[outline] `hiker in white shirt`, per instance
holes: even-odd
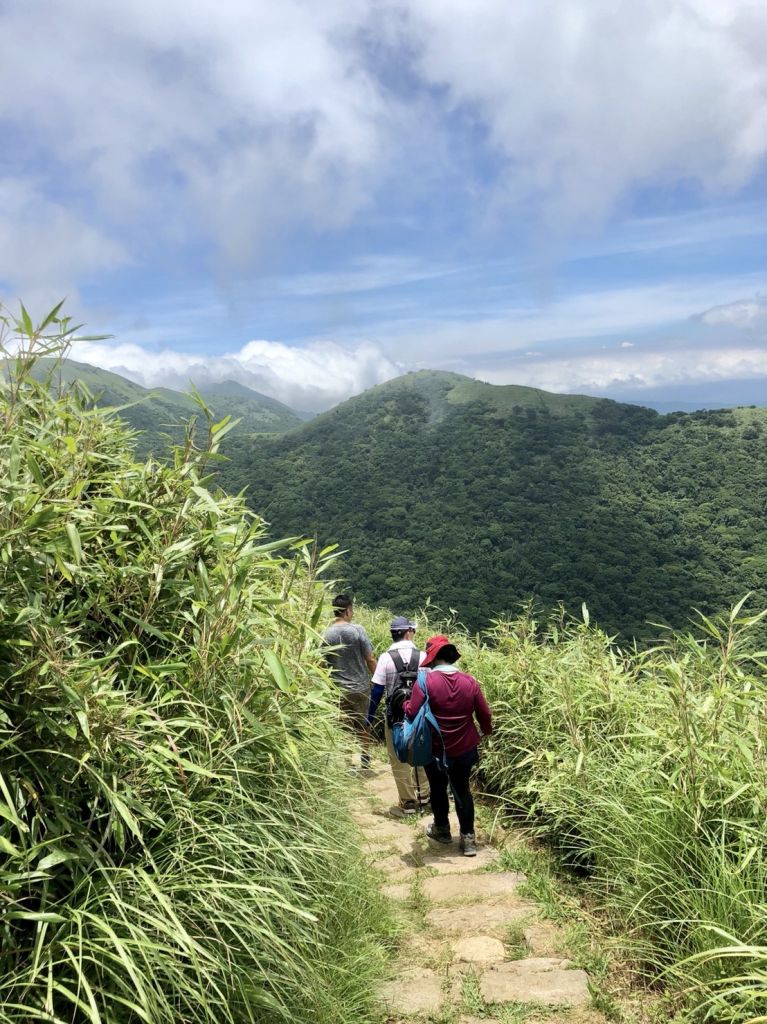
[[[372,689],[367,718],[368,728],[372,725],[381,697],[385,695],[386,705],[385,735],[388,755],[400,802],[394,813],[413,814],[419,810],[419,797],[421,810],[429,803],[429,784],[423,769],[416,769],[399,761],[393,747],[391,735],[392,696],[399,684],[402,667],[416,671],[423,655],[413,641],[417,625],[404,616],[397,616],[389,623],[393,643],[379,658],[372,679]]]

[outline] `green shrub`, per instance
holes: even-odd
[[[117,419],[88,408],[75,389],[60,393],[31,374],[40,355],[62,355],[74,328],[57,311],[35,328],[23,308],[20,318],[2,317],[6,372],[0,379],[0,517],[0,743],[0,1022],[101,1022],[105,1024],[272,1021],[372,1021],[370,982],[379,965],[375,941],[386,917],[365,876],[346,811],[348,785],[336,728],[332,693],[319,660],[316,628],[323,596],[313,556],[301,542],[268,542],[264,524],[237,500],[210,492],[206,466],[211,454],[195,451],[191,431],[170,465],[133,462],[130,433]],[[212,458],[230,423],[208,424]]]

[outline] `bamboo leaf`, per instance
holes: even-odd
[[[143,837],[138,822],[132,812],[121,798],[116,793],[112,792],[109,795],[110,802],[129,829],[139,840]]]
[[[66,531],[75,562],[79,566],[82,562],[82,548],[79,534],[76,527],[73,523],[66,523]]]
[[[73,859],[73,855],[59,848],[55,848],[37,863],[37,870],[45,872],[58,865],[69,861]]]
[[[27,336],[28,336],[31,340],[35,333],[33,323],[29,314],[23,303],[20,304],[21,318],[23,329]]]
[[[6,919],[35,922],[60,923],[64,922],[66,918],[60,914],[53,912],[27,911],[10,911],[5,914]]]
[[[18,858],[22,856],[22,851],[8,840],[5,836],[0,835],[0,853],[3,853],[13,858]]]
[[[8,458],[8,475],[10,484],[14,486],[17,480],[21,461],[20,448],[18,438],[14,437],[11,442]]]
[[[241,418],[234,419],[229,415],[218,423],[211,427],[211,433],[217,443],[232,430],[240,424]]]
[[[45,330],[52,323],[56,320],[63,305],[66,300],[61,300],[44,318],[40,325],[40,331]]]
[[[264,652],[264,656],[273,677],[279,689],[284,692],[289,692],[292,688],[285,669],[284,665],[275,652],[268,650]]]

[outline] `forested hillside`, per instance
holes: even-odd
[[[767,528],[765,524],[767,411],[755,408],[661,415],[647,408],[578,396],[562,396],[520,387],[495,387],[453,374],[423,371],[381,385],[277,439],[234,438],[219,479],[228,490],[248,489],[248,501],[269,519],[276,534],[316,534],[321,543],[338,542],[344,549],[347,574],[357,595],[369,602],[411,607],[428,598],[455,610],[471,628],[533,596],[546,608],[561,602],[576,611],[585,600],[593,616],[605,629],[643,637],[649,620],[684,626],[693,606],[707,612],[728,606],[751,589],[758,605],[767,604]]]
[[[184,435],[183,421],[200,414],[200,407],[190,395],[167,388],[148,389],[118,374],[70,359],[57,361],[53,375],[54,387],[67,389],[77,382],[84,387],[99,407],[118,408],[122,419],[139,432],[134,442],[137,454],[159,456],[167,452],[170,443],[179,443]],[[284,404],[234,381],[225,381],[200,388],[201,397],[219,420],[229,415],[240,420],[237,430],[243,434],[266,432],[280,433],[300,424],[303,418]],[[54,367],[50,360],[40,359],[34,371],[39,380],[45,378]]]

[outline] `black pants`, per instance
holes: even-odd
[[[424,768],[430,783],[431,803],[435,825],[440,828],[449,828],[449,807],[447,790],[449,783],[452,789],[461,833],[465,835],[474,832],[474,803],[470,788],[470,778],[472,770],[479,760],[477,747],[463,754],[453,758],[447,757],[447,770],[435,760]]]

